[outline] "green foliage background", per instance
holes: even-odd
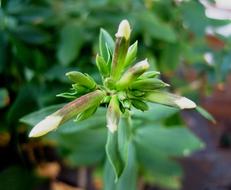
[[[225,42],[222,48],[217,49],[208,42],[205,31],[207,27],[215,28],[230,23],[230,21],[219,21],[210,19],[205,16],[204,7],[197,1],[184,1],[179,4],[172,0],[155,1],[151,0],[68,0],[64,1],[58,0],[2,0],[0,10],[0,73],[1,77],[0,84],[0,132],[10,134],[13,146],[17,147],[19,143],[18,138],[18,132],[26,127],[19,123],[19,119],[25,115],[52,104],[63,103],[63,99],[54,97],[55,95],[68,89],[70,85],[64,74],[71,70],[77,70],[91,74],[96,80],[100,79],[95,66],[95,56],[98,51],[98,36],[101,26],[114,35],[120,21],[125,18],[130,21],[133,35],[131,41],[138,40],[139,44],[138,57],[142,59],[147,57],[153,68],[160,71],[164,79],[180,92],[187,94],[194,98],[198,97],[198,91],[187,84],[192,81],[184,80],[191,71],[195,72],[196,77],[195,82],[206,78],[205,88],[209,90],[212,85],[224,81],[230,70],[231,50],[231,40],[214,32],[215,37]],[[126,171],[130,173],[138,170],[136,162],[139,162],[139,169],[149,182],[177,189],[179,184],[175,177],[180,176],[182,172],[178,164],[170,160],[168,156],[183,156],[184,150],[191,151],[201,148],[201,144],[183,125],[175,110],[160,106],[144,115],[135,114],[134,124],[137,128],[133,134],[137,136],[134,141],[129,147],[129,155],[137,154],[137,160],[133,160],[133,156],[128,157],[133,165],[128,165]],[[105,120],[102,116],[105,110],[101,109],[96,113],[97,123],[92,120],[95,125],[90,125],[91,121],[84,121],[76,128],[73,122],[68,123],[66,127],[60,128],[57,133],[46,137],[57,142],[61,153],[73,165],[89,165],[102,162],[105,157],[104,149],[106,133]],[[134,184],[137,176],[132,176],[132,182],[127,181],[125,172],[123,180],[116,187],[110,188],[111,181],[106,185],[106,189],[120,189],[128,184]],[[14,167],[3,171],[0,175],[13,175],[23,169]],[[212,64],[208,64],[204,58],[206,52],[212,53],[214,60]],[[107,162],[105,166],[106,177],[113,175]],[[36,121],[26,121],[33,125],[38,121],[40,115],[36,114]],[[49,113],[53,108],[49,109],[42,113]],[[147,138],[147,142],[142,142],[142,138]],[[149,136],[151,130],[155,136]],[[142,122],[146,122],[141,129]],[[157,147],[154,151],[152,147]],[[138,154],[142,151],[142,156]]]

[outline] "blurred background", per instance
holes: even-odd
[[[0,176],[0,190],[98,190],[103,189],[102,170],[105,157],[104,149],[105,139],[105,130],[89,131],[57,131],[56,135],[39,139],[28,139],[28,132],[31,127],[20,122],[21,118],[30,113],[54,104],[65,103],[65,99],[55,96],[69,89],[70,85],[64,74],[71,70],[77,70],[88,73],[98,81],[100,80],[95,63],[95,56],[98,51],[98,37],[100,28],[104,28],[113,36],[121,19],[128,19],[132,27],[132,43],[137,39],[139,44],[138,55],[139,60],[147,57],[153,69],[160,71],[162,79],[171,85],[171,91],[185,96],[194,100],[212,114],[216,120],[216,124],[206,120],[194,111],[166,114],[155,111],[151,117],[157,113],[158,117],[153,123],[161,123],[170,130],[170,134],[160,133],[164,140],[161,145],[170,147],[173,152],[182,144],[172,143],[171,126],[180,125],[188,127],[188,133],[196,136],[204,143],[205,148],[189,156],[186,150],[183,155],[174,154],[174,160],[179,164],[173,166],[166,160],[155,157],[156,165],[142,166],[136,183],[139,190],[169,190],[173,189],[196,190],[231,190],[231,184],[231,45],[231,1],[226,0],[79,0],[0,0],[0,7]],[[97,115],[93,121],[101,122],[101,115]],[[151,168],[151,174],[146,174],[145,166]],[[184,138],[184,133],[178,135],[179,140]]]

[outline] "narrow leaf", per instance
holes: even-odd
[[[197,106],[196,109],[198,112],[199,113],[205,118],[209,120],[210,121],[215,124],[216,122],[215,118],[207,111],[203,108],[201,106]]]
[[[109,53],[113,54],[112,53],[115,45],[113,39],[107,31],[101,28],[100,31],[99,41],[99,45],[100,55],[104,58],[105,62],[108,62],[110,58],[110,54]],[[108,48],[109,50],[111,52],[108,52]]]

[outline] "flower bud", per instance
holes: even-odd
[[[66,73],[66,75],[69,79],[75,83],[77,83],[79,85],[84,86],[90,89],[94,89],[96,85],[95,81],[88,75],[77,71],[73,71]]]
[[[118,38],[123,38],[123,37],[127,40],[130,38],[131,30],[129,23],[127,20],[122,20],[119,25],[117,33],[114,35]]]
[[[149,108],[147,104],[143,101],[135,99],[132,100],[132,105],[137,109],[141,110],[142,111],[147,111]]]
[[[117,96],[115,95],[113,95],[110,101],[107,112],[107,127],[111,133],[113,133],[117,130],[120,118],[120,114],[121,114],[119,106],[119,102]]]
[[[169,86],[169,84],[165,83],[161,80],[159,79],[153,78],[149,79],[151,78],[147,79],[138,80],[132,83],[130,87],[132,89],[144,91],[156,90],[162,88]]]
[[[81,113],[84,112],[93,106],[99,105],[105,96],[105,92],[98,90],[95,91],[82,96],[67,104],[63,107],[54,113],[48,116],[43,120],[36,125],[32,130],[29,135],[29,137],[38,137],[44,135],[49,132],[55,129],[62,124],[68,120]]]
[[[196,108],[196,104],[192,101],[184,97],[179,96],[171,93],[158,91],[155,91],[147,93],[146,94],[144,98],[144,99],[151,102],[162,104],[169,106],[176,107],[182,109],[189,109]]]
[[[129,84],[130,84],[135,80],[149,68],[149,62],[148,64],[147,59],[144,60],[139,62],[125,72],[121,78],[118,82],[116,86],[117,86],[117,89],[121,90],[125,88],[128,88]]]
[[[156,71],[149,71],[144,73],[138,78],[141,79],[154,78],[158,76],[159,74],[160,76],[160,72]]]

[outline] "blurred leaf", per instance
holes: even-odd
[[[200,106],[197,106],[196,109],[203,117],[214,123],[216,123],[216,121],[212,115],[210,113]]]
[[[10,100],[9,97],[9,95],[7,89],[3,88],[0,88],[0,108],[2,108],[8,105]]]
[[[60,39],[57,52],[57,57],[60,62],[64,65],[67,65],[73,61],[78,57],[79,53],[84,41],[84,34],[81,26],[76,23],[67,23],[62,29],[60,35]]]
[[[172,71],[170,72],[174,72],[179,64],[180,62],[180,56],[181,48],[180,43],[171,43],[167,44],[162,53],[160,62],[161,66],[160,66],[162,71],[167,72]]]
[[[51,9],[49,8],[51,7],[44,7],[40,6],[32,5],[29,6],[24,4],[25,5],[10,7],[12,8],[8,9],[8,13],[9,13],[15,16],[22,21],[34,24],[40,24],[42,23],[51,17],[52,15],[53,14]]]
[[[176,40],[176,35],[173,29],[168,24],[161,21],[159,19],[154,13],[148,12],[143,12],[139,11],[138,15],[136,15],[138,20],[137,22],[137,26],[139,24],[141,28],[142,31],[148,35],[150,35],[152,38],[157,39],[163,40],[167,42],[175,42]]]
[[[143,126],[136,130],[136,135],[135,140],[138,146],[143,148],[142,152],[147,151],[145,152],[159,151],[163,154],[167,156],[186,156],[190,154],[190,153],[203,148],[204,144],[186,128],[182,127],[177,127],[165,128],[160,126],[146,125],[148,126]]]
[[[199,36],[203,36],[205,32],[205,30],[208,24],[209,20],[206,16],[205,14],[205,10],[202,4],[198,1],[186,1],[188,2],[183,2],[181,7],[180,8],[181,12],[182,10],[183,17],[182,17],[184,22],[189,29],[197,35]]]
[[[61,108],[64,105],[62,104],[58,105],[55,105],[47,107],[35,112],[29,114],[21,118],[20,121],[21,122],[25,123],[31,126],[33,126],[37,124],[38,122],[42,120],[47,116]]]
[[[221,73],[223,77],[224,81],[228,75],[231,71],[231,53],[230,53],[226,55],[225,55],[223,59],[223,61],[221,65]]]
[[[62,65],[54,65],[54,66],[49,68],[48,70],[44,75],[45,78],[50,81],[56,80],[67,83],[70,83],[68,79],[65,75],[65,73],[75,70],[79,70],[78,68],[74,67],[66,67]]]
[[[9,110],[7,114],[7,119],[9,123],[13,123],[18,122],[19,119],[24,115],[29,113],[35,109],[38,108],[37,96],[38,94],[38,89],[37,89],[32,85],[27,85],[23,87],[22,87],[17,96],[14,102],[12,102],[12,105]]]
[[[6,65],[7,55],[7,35],[3,32],[0,29],[0,45],[1,43],[0,48],[0,72],[1,74]],[[0,13],[0,18],[1,16],[1,11]]]
[[[15,36],[25,42],[33,44],[41,44],[47,42],[49,39],[49,35],[45,32],[40,29],[30,25],[20,25],[22,26],[18,26],[12,31]]]
[[[179,112],[179,109],[158,104],[157,104],[151,103],[153,104],[147,104],[149,105],[149,109],[148,111],[142,112],[138,110],[132,110],[132,118],[142,120],[150,123],[151,122],[157,122],[167,118],[173,115],[178,112]]]
[[[38,184],[40,180],[37,179],[31,171],[24,169],[20,167],[14,166],[12,166],[8,168],[7,169],[0,172],[0,182],[1,190],[30,190],[34,189],[37,184]]]
[[[91,165],[95,164],[103,159],[105,155],[105,149],[104,149],[106,142],[106,137],[107,132],[106,127],[99,124],[95,129],[86,128],[83,130],[79,130],[74,131],[71,133],[64,133],[57,131],[53,134],[49,134],[46,138],[55,142],[56,142],[57,146],[64,158],[68,159],[71,164],[72,165],[76,166],[87,165]],[[76,123],[76,128],[78,128],[78,126]]]

